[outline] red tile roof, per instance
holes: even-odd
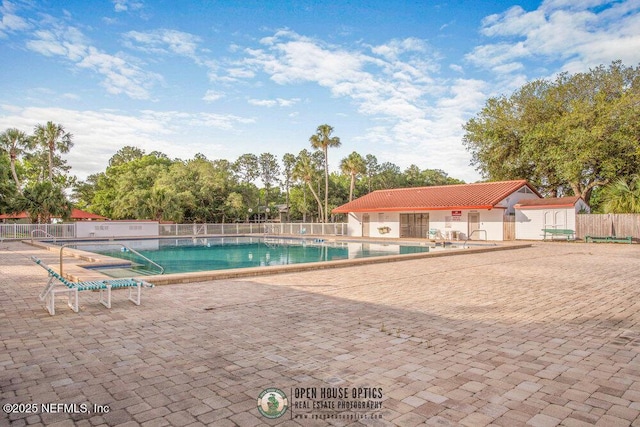
[[[529,187],[535,194],[540,195],[526,180],[490,182],[481,183],[424,187],[404,188],[385,190],[378,190],[343,205],[333,210],[333,213],[391,211],[466,209],[491,209],[508,196],[525,186]]]
[[[577,196],[569,196],[567,197],[556,198],[534,199],[530,199],[522,200],[515,205],[515,208],[522,209],[530,209],[544,207],[548,208],[551,207],[573,207],[581,198]]]

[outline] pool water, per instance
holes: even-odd
[[[393,255],[428,252],[430,247],[381,243],[353,242],[327,242],[322,239],[297,239],[237,237],[227,238],[200,238],[125,240],[119,242],[152,260],[164,268],[164,274],[282,265]],[[159,274],[159,269],[133,252],[119,246],[109,245],[100,245],[100,242],[77,244],[77,248],[83,250],[123,259],[131,262],[132,266],[122,266],[115,268],[100,268],[99,271],[107,275],[117,277],[134,274],[138,275]]]

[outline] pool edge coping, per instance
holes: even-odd
[[[295,264],[272,266],[268,266],[221,270],[217,270],[183,273],[174,273],[163,275],[138,277],[156,285],[163,285],[189,283],[238,278],[291,273],[336,268],[344,268],[354,266],[421,259],[436,258],[447,256],[471,254],[527,248],[532,246],[531,242],[513,245],[469,248],[463,249],[451,249],[435,252],[379,256],[373,257]]]
[[[159,275],[133,276],[136,278],[157,285],[163,285],[202,282],[206,281],[281,274],[374,264],[420,259],[436,258],[446,256],[473,254],[526,248],[532,247],[533,243],[518,243],[506,245],[443,249],[442,251],[391,255],[296,264],[202,271],[183,273],[172,273]],[[65,248],[64,255],[90,263],[88,264],[65,264],[65,276],[74,281],[84,281],[90,276],[92,280],[113,278],[95,270],[96,267],[109,266],[118,261],[123,264],[122,259],[71,248]],[[45,250],[59,253],[60,247],[43,242],[23,240],[23,243]],[[306,236],[310,238],[321,238],[335,240],[343,240],[336,236]],[[247,235],[230,236],[226,234],[224,237],[242,237]],[[346,239],[344,240],[357,241],[361,239]],[[385,241],[389,243],[398,244],[397,240],[393,242]],[[171,239],[174,237],[157,237]],[[222,237],[220,236],[206,236],[210,237]]]

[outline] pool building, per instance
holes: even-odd
[[[346,214],[348,219],[348,235],[356,237],[422,238],[464,239],[501,241],[507,239],[505,235],[505,223],[512,222],[515,217],[515,206],[523,201],[543,198],[536,189],[525,180],[503,181],[468,184],[377,190],[334,209],[333,213]]]

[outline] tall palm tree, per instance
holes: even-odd
[[[38,124],[35,128],[34,135],[38,144],[48,151],[48,178],[51,183],[53,180],[53,174],[54,154],[57,150],[61,153],[67,153],[73,145],[71,133],[66,132],[63,126],[49,121],[44,125]]]
[[[21,185],[16,172],[16,161],[18,156],[23,153],[26,149],[31,147],[31,139],[23,132],[15,128],[9,128],[0,135],[0,150],[8,152],[10,159],[10,165],[11,173],[18,191],[22,194]]]
[[[324,215],[324,222],[328,222],[328,190],[329,186],[328,157],[328,147],[339,147],[341,144],[339,137],[332,137],[331,135],[334,129],[329,124],[324,124],[317,127],[316,133],[310,137],[310,142],[313,148],[318,150],[322,150],[324,157],[325,183]]]
[[[320,215],[322,218],[324,215],[322,205],[322,203],[319,198],[313,187],[313,183],[318,175],[318,170],[317,166],[314,162],[312,157],[307,150],[302,150],[298,156],[298,160],[293,170],[292,178],[305,182],[312,193],[318,204]]]
[[[356,180],[357,176],[366,173],[366,164],[364,158],[358,153],[354,151],[347,157],[342,159],[340,166],[341,171],[346,175],[350,175],[350,180],[349,201],[351,202],[353,199],[353,194]]]

